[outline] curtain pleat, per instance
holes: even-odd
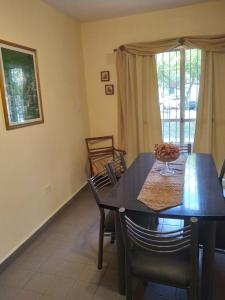
[[[134,55],[124,52],[120,52],[117,56],[117,66],[118,82],[121,82],[118,86],[118,126],[119,130],[118,134],[119,140],[119,147],[124,148],[128,154],[128,161],[132,162],[140,152],[148,151],[153,151],[155,144],[162,142],[161,124],[158,95],[157,75],[155,57],[153,56],[140,56]]]
[[[158,97],[158,92],[157,75],[155,57],[157,53],[168,51],[181,46],[189,48],[197,48],[202,50],[202,70],[200,83],[199,102],[197,116],[194,150],[200,152],[212,153],[218,168],[225,156],[225,87],[224,83],[225,73],[225,35],[217,35],[213,36],[202,36],[175,38],[152,42],[136,43],[123,45],[118,48],[117,55],[118,100],[118,128],[119,146],[127,150],[130,162],[142,151],[152,151],[154,144],[162,141],[160,113]]]
[[[127,44],[119,47],[121,51],[126,51],[127,53],[145,56],[153,55],[159,53],[171,50],[176,48],[180,46],[185,46],[189,48],[198,48],[206,51],[221,52],[225,52],[225,35],[216,35],[212,36],[198,36],[188,37],[174,38],[150,42],[137,43]]]
[[[202,51],[202,65],[199,98],[199,102],[197,114],[196,129],[194,143],[194,151],[205,153],[212,153],[215,160],[216,165],[219,171],[225,157],[225,88],[224,84],[225,72],[225,53],[211,52]]]

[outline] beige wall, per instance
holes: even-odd
[[[110,83],[116,84],[115,59],[115,54],[113,54],[113,49],[124,43],[130,43],[138,41],[147,41],[187,35],[197,35],[218,34],[225,33],[225,3],[221,1],[197,5],[189,6],[181,8],[143,14],[120,18],[102,21],[86,23],[82,23],[82,35],[84,54],[87,94],[91,132],[93,136],[113,133],[115,136],[117,133],[117,101],[116,92],[114,96],[104,96],[104,83],[100,81],[100,70],[109,70],[112,79]]]
[[[83,67],[79,24],[38,0],[0,0],[0,38],[37,49],[38,56],[41,88],[45,121],[44,125],[37,125],[6,132],[2,108],[0,104],[0,239],[1,243],[0,252],[0,261],[2,261],[26,239],[86,182],[85,169],[86,152],[84,146],[84,136],[88,135],[87,109],[85,103],[85,96],[83,80]]]

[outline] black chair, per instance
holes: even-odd
[[[117,184],[116,183],[123,174],[127,169],[125,158],[123,153],[119,153],[119,154],[115,159],[108,162],[105,166],[108,174],[113,184]]]
[[[145,281],[152,281],[181,288],[187,289],[190,300],[198,300],[198,222],[197,218],[190,218],[190,225],[170,232],[162,232],[149,230],[138,225],[128,218],[123,207],[119,211],[125,247],[126,266],[125,270],[126,276],[126,300],[132,300],[132,277],[137,277]]]
[[[114,215],[113,211],[109,211],[106,215],[105,209],[100,206],[101,200],[100,192],[102,192],[104,188],[105,189],[106,189],[112,185],[112,183],[106,171],[107,170],[105,170],[87,180],[95,199],[100,212],[100,218],[99,239],[98,260],[98,269],[102,269],[103,253],[103,248],[104,236],[111,236],[111,243],[113,243],[115,239],[115,228]]]
[[[186,154],[190,155],[192,152],[192,147],[191,143],[186,143],[188,144],[177,144],[179,147],[181,155],[182,154],[188,153]]]
[[[108,162],[105,166],[106,169],[111,181],[114,186],[125,172],[126,172],[127,168],[125,159],[123,153],[120,153],[115,159]],[[146,215],[144,216],[131,211],[128,212],[130,218],[140,225],[145,226],[152,229],[152,228],[156,228],[159,222],[158,221],[158,217],[148,216]]]
[[[216,252],[220,252],[225,253],[225,221],[217,221],[216,224]],[[225,196],[225,188],[223,184],[223,180],[225,172],[225,160],[224,160],[220,173],[219,177],[218,177],[222,187],[224,198]]]

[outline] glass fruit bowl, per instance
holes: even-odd
[[[160,174],[164,176],[171,176],[175,174],[175,171],[170,167],[169,163],[176,160],[179,156],[180,154],[179,147],[171,143],[162,143],[164,144],[159,144],[155,146],[155,148],[154,152],[156,156],[157,160],[158,160],[164,163],[164,165],[162,169],[160,170]]]

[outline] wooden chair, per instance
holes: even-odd
[[[126,213],[124,208],[120,208],[119,211],[125,247],[126,267],[125,265],[126,281],[126,300],[132,300],[132,278],[137,277],[145,281],[152,281],[181,288],[187,289],[189,297],[189,300],[198,300],[198,294],[198,222],[197,218],[190,218],[190,225],[170,232],[165,232],[153,231],[142,227],[130,220]]]
[[[111,236],[111,241],[113,244],[115,237],[115,230],[114,215],[113,211],[110,211],[106,214],[105,210],[100,206],[101,202],[101,198],[100,193],[101,192],[105,189],[106,189],[112,185],[112,183],[106,171],[107,170],[105,170],[88,179],[88,183],[90,187],[94,197],[100,213],[100,218],[99,239],[98,260],[98,269],[102,269],[103,253],[103,246],[104,236]]]
[[[108,136],[106,136],[87,138],[85,139],[86,143],[87,150],[91,176],[92,176],[104,170],[104,165],[109,161],[114,159],[121,153],[125,154],[126,152],[122,150],[115,148],[114,143],[114,139],[112,135]]]

